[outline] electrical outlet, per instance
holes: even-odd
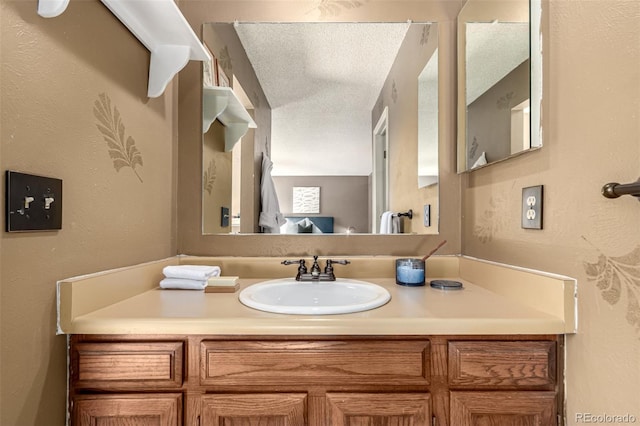
[[[6,175],[6,232],[57,230],[61,229],[62,219],[62,180],[58,179],[21,173],[7,170]]]
[[[429,227],[431,226],[430,221],[430,204],[426,204],[424,205],[423,216],[423,223],[425,227]]]
[[[543,229],[543,185],[538,186],[528,187],[522,189],[522,217],[521,222],[524,229]]]

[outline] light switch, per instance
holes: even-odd
[[[8,170],[6,174],[6,232],[13,232],[55,230],[61,229],[62,219],[62,180],[53,178],[22,173]]]

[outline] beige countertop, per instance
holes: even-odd
[[[498,277],[503,281],[500,286],[479,284],[457,275],[442,277],[463,282],[464,290],[446,291],[425,287],[408,287],[396,285],[394,278],[356,278],[376,283],[388,289],[392,299],[381,308],[350,314],[328,315],[292,315],[263,312],[244,306],[238,299],[238,293],[207,293],[191,290],[162,290],[157,287],[157,275],[166,264],[193,263],[194,258],[182,259],[178,257],[130,268],[61,281],[58,288],[59,310],[59,333],[76,334],[205,334],[228,335],[388,335],[561,334],[575,331],[575,311],[558,311],[573,305],[569,300],[553,301],[550,297],[575,298],[575,283],[565,277],[552,277],[548,283],[534,281],[534,293],[544,293],[545,286],[552,290],[550,294],[539,294],[548,301],[537,307],[535,300],[528,304],[529,297],[526,286],[514,296],[512,287],[521,286],[527,280],[519,275]],[[112,294],[108,291],[117,292],[117,288],[127,288],[124,294],[100,305],[92,297],[86,304],[87,295]],[[456,267],[432,268],[434,270],[468,272],[459,262],[479,262],[474,259],[455,258]],[[240,279],[241,290],[250,285],[274,277],[254,277]],[[485,273],[476,268],[497,267],[491,264],[471,265],[475,274]],[[492,283],[490,276],[477,281]],[[201,263],[216,264],[210,257]],[[511,291],[500,291],[501,286],[506,286]],[[438,277],[427,276],[428,281]],[[137,282],[147,280],[143,286]]]

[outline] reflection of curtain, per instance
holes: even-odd
[[[259,219],[259,224],[265,233],[280,233],[280,226],[287,222],[280,211],[278,199],[271,173],[273,166],[272,162],[264,152],[263,152],[261,186],[261,211]]]

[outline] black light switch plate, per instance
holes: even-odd
[[[56,230],[60,230],[62,226],[62,180],[53,178],[22,173],[8,170],[6,174],[6,232],[14,232]]]

